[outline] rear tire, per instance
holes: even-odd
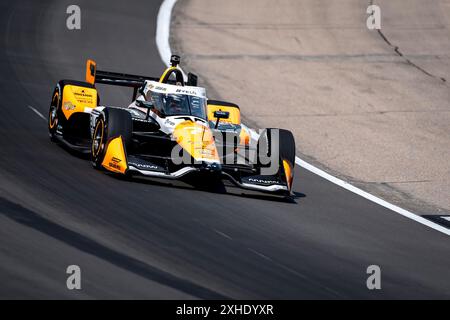
[[[52,98],[52,99],[49,110],[48,123],[48,127],[50,140],[54,142],[56,141],[56,137],[55,136],[59,121],[59,115],[61,108],[62,99],[61,98],[61,94],[59,86],[56,86],[53,93]]]
[[[107,143],[113,138],[121,136],[123,140],[125,149],[131,144],[132,130],[132,121],[131,114],[126,110],[115,108],[105,108],[102,115],[97,118],[92,138],[91,152],[92,160],[92,164],[94,168],[101,169],[103,160],[105,156]]]

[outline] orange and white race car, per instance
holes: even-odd
[[[51,140],[62,144],[76,151],[90,154],[94,167],[127,176],[139,175],[143,176],[174,179],[190,174],[203,172],[212,179],[217,177],[224,178],[242,188],[285,195],[291,195],[295,158],[295,142],[291,132],[283,129],[263,129],[258,133],[242,124],[239,106],[233,103],[208,99],[204,88],[197,86],[197,76],[189,73],[185,82],[185,75],[179,67],[180,58],[175,55],[171,57],[171,66],[158,78],[126,74],[97,70],[95,61],[87,60],[86,81],[60,80],[56,86],[52,98],[49,112],[48,127]],[[134,88],[130,105],[121,107],[99,106],[99,95],[96,83]]]

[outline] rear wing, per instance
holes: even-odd
[[[96,62],[92,60],[87,60],[86,67],[86,82],[90,83],[94,85],[97,83],[102,84],[120,86],[133,88],[133,96],[132,100],[135,100],[139,89],[143,86],[146,80],[160,82],[161,78],[146,76],[129,74],[106,71],[101,70],[97,70]],[[189,72],[188,77],[188,81],[183,83],[186,85],[193,86],[197,86],[197,76]],[[176,84],[176,80],[166,80],[163,82],[171,84]]]

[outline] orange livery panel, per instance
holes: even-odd
[[[73,85],[65,85],[63,89],[63,93],[62,110],[64,115],[66,119],[69,119],[72,114],[78,112],[84,112],[86,107],[91,108],[95,108],[97,105],[97,89]]]

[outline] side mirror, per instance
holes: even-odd
[[[220,119],[228,119],[230,114],[228,111],[224,111],[218,110],[216,112],[215,110],[213,114],[216,119],[215,129],[217,129]]]
[[[213,114],[216,119],[228,119],[229,117],[229,113],[228,111],[224,111],[218,110],[219,111],[214,111],[214,113]]]
[[[150,115],[150,110],[153,109],[154,109],[154,105],[149,101],[143,100],[136,100],[137,107],[138,106],[142,108],[147,108],[146,119],[148,119]]]

